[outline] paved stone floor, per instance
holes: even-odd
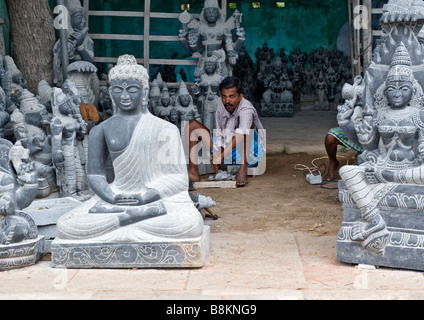
[[[424,299],[424,278],[422,272],[384,268],[373,269],[368,266],[356,266],[340,263],[333,257],[335,244],[334,235],[309,238],[307,233],[297,233],[257,230],[242,232],[235,230],[217,233],[211,232],[211,252],[204,267],[196,269],[52,269],[48,257],[31,267],[0,272],[0,299],[127,299],[166,300],[170,299],[197,300],[315,300],[322,299],[327,300],[340,299],[344,300],[367,299]],[[323,139],[328,129],[336,125],[334,111],[322,112],[305,110],[297,113],[293,119],[285,119],[267,118],[262,120],[267,132],[268,152],[323,152]],[[320,249],[320,254],[310,254]]]

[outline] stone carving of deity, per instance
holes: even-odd
[[[273,65],[273,69],[272,73],[268,74],[265,79],[264,82],[265,91],[262,96],[261,107],[261,116],[275,116],[292,117],[294,113],[293,104],[293,95],[292,91],[293,86],[288,74],[285,70],[280,58],[277,57]]]
[[[200,77],[198,77],[192,89],[195,96],[199,96],[200,108],[202,115],[202,122],[211,132],[215,127],[215,113],[220,102],[220,98],[219,85],[224,78],[221,73],[221,62],[223,57],[216,52],[215,54],[205,59],[202,65],[198,66],[200,70]]]
[[[96,195],[76,209],[69,212],[60,218],[57,224],[58,236],[52,243],[52,261],[54,265],[75,266],[80,262],[74,261],[73,248],[77,250],[81,246],[93,248],[93,253],[99,251],[95,249],[97,243],[128,253],[112,259],[106,257],[111,254],[115,255],[115,250],[102,250],[85,261],[91,267],[140,267],[172,265],[186,268],[197,255],[195,251],[203,248],[198,242],[204,231],[203,219],[190,197],[188,191],[188,176],[180,134],[177,128],[170,123],[151,114],[148,109],[149,78],[146,69],[137,63],[133,56],[125,55],[119,57],[117,65],[109,71],[110,94],[117,108],[116,114],[94,127],[89,136],[89,164],[87,174],[89,183]],[[115,180],[108,182],[106,178],[104,164],[108,153],[112,159]],[[160,246],[161,253],[156,257],[141,258],[145,251],[155,250]],[[186,256],[185,245],[177,243],[178,239],[183,239],[192,245],[189,253],[191,257]],[[174,258],[168,258],[167,248],[171,244]],[[196,240],[196,245],[190,242]],[[182,254],[184,260],[179,260]]]
[[[62,197],[73,196],[77,197],[83,191],[87,189],[87,184],[85,172],[83,165],[85,162],[85,154],[79,145],[78,141],[81,142],[85,139],[86,133],[86,124],[82,118],[80,113],[79,106],[80,100],[77,92],[70,94],[68,90],[75,90],[75,86],[68,89],[71,83],[67,84],[65,80],[66,89],[53,88],[52,97],[53,117],[51,121],[52,151],[53,162],[56,168],[57,174],[58,185],[60,189],[60,194]]]
[[[160,118],[165,120],[170,121],[171,115],[171,110],[173,106],[173,101],[170,95],[168,87],[165,84],[162,89],[160,98],[159,103],[156,107],[155,110],[154,114]]]
[[[374,51],[374,58],[363,79],[356,77],[353,85],[347,84],[343,87],[343,95],[348,98],[343,106],[339,106],[338,119],[339,125],[352,141],[359,143],[365,150],[359,158],[359,165],[348,165],[341,168],[339,172],[342,179],[339,185],[339,197],[344,204],[346,220],[339,231],[338,248],[338,259],[347,262],[360,259],[362,263],[422,270],[421,253],[416,251],[423,241],[421,219],[424,178],[424,96],[422,78],[423,46],[418,35],[424,20],[422,12],[424,1],[389,0],[383,9],[384,13],[380,22],[385,36],[383,40]],[[355,212],[349,209],[353,205]]]
[[[192,18],[190,14],[186,11],[181,14],[179,19],[183,27],[179,32],[179,39],[185,50],[195,58],[199,58],[199,63],[203,59],[211,55],[216,51],[220,51],[224,58],[222,63],[223,73],[224,76],[231,75],[231,69],[230,71],[224,62],[228,59],[230,66],[235,65],[238,57],[238,53],[245,40],[245,34],[244,29],[240,27],[241,19],[241,13],[236,10],[232,16],[225,22],[224,17],[217,0],[205,0],[204,7],[201,12],[199,20]],[[231,32],[234,28],[237,40],[233,43],[233,37]]]
[[[180,85],[175,103],[175,108],[178,114],[178,118],[180,123],[180,128],[183,128],[185,126],[184,123],[194,119],[200,122],[202,121],[196,105],[193,103],[193,99],[188,90],[186,84],[182,81]]]
[[[4,245],[9,246],[23,241],[36,239],[38,235],[37,227],[31,217],[20,210],[29,206],[35,198],[37,191],[37,175],[34,164],[28,161],[28,150],[24,149],[19,141],[14,145],[9,141],[5,139],[0,139],[0,217],[0,250],[2,253],[1,259],[3,259],[5,249]],[[5,266],[2,261],[0,268],[1,270]],[[11,261],[13,257],[12,253],[9,257]]]
[[[67,52],[68,60],[67,64],[70,64],[76,61],[84,61],[92,63],[94,59],[94,42],[90,37],[88,32],[89,30],[87,25],[85,9],[77,4],[75,5],[70,5],[68,8],[70,16],[70,25],[67,31]],[[53,50],[54,58],[53,62],[54,84],[60,87],[63,83],[62,64],[61,43],[59,39],[55,44]]]
[[[318,77],[316,78],[314,83],[315,95],[315,99],[314,110],[329,110],[328,91],[328,84],[324,75],[323,72],[320,72]]]

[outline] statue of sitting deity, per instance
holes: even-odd
[[[178,113],[178,117],[181,127],[184,127],[184,123],[194,119],[194,120],[201,121],[201,117],[198,111],[197,106],[193,104],[193,99],[188,90],[186,84],[182,81],[180,85],[175,103],[175,108]]]
[[[356,221],[352,228],[352,240],[361,242],[363,247],[382,255],[388,242],[389,232],[378,207],[386,196],[392,192],[400,185],[424,185],[424,130],[423,89],[414,76],[411,64],[411,59],[407,49],[402,42],[396,49],[386,78],[374,95],[375,101],[373,106],[364,103],[363,107],[359,108],[361,112],[353,116],[353,104],[346,104],[339,109],[339,124],[348,135],[356,137],[358,142],[367,150],[361,155],[362,162],[359,166],[347,165],[341,168],[339,172],[349,193],[360,211],[363,221]],[[355,91],[361,95],[361,90],[351,90],[351,94]],[[356,79],[358,89],[360,82]],[[352,97],[358,97],[355,93]]]
[[[245,34],[244,29],[240,27],[241,17],[241,13],[236,10],[232,16],[226,21],[224,21],[224,16],[217,0],[205,0],[204,7],[201,12],[199,20],[192,18],[190,14],[186,11],[181,14],[179,19],[183,26],[179,31],[179,39],[185,50],[195,58],[205,58],[212,55],[216,51],[220,51],[224,58],[222,64],[224,76],[231,75],[225,63],[227,58],[231,67],[235,65],[238,57],[238,53],[245,40]],[[237,39],[235,43],[232,41],[233,36],[231,32],[234,28]]]
[[[284,69],[283,65],[279,56],[278,56],[274,62],[273,67],[273,72],[267,75],[264,81],[264,86],[266,89],[262,96],[261,103],[261,116],[284,116],[289,117],[293,116],[294,111],[293,106],[293,92],[292,94],[293,85],[287,73]]]
[[[219,86],[224,78],[221,73],[221,68],[220,68],[222,56],[221,57],[217,51],[216,53],[205,59],[203,64],[196,67],[201,70],[200,75],[192,88],[194,95],[199,97],[200,105],[201,103],[202,123],[210,130],[215,129],[215,113],[220,102],[221,102],[220,97]]]
[[[92,129],[89,136],[89,151],[87,176],[89,184],[96,195],[83,204],[86,211],[80,209],[69,212],[58,220],[57,227],[59,240],[67,239],[106,242],[138,241],[156,239],[188,239],[201,236],[204,226],[202,216],[195,207],[188,193],[188,176],[180,134],[176,127],[170,123],[151,114],[148,109],[149,77],[145,68],[138,64],[133,55],[119,56],[117,65],[110,70],[109,76],[111,97],[117,109],[117,113]],[[105,162],[108,154],[112,160],[115,180],[108,182],[105,175]]]
[[[66,91],[55,87],[52,92],[52,99],[53,117],[51,121],[51,137],[53,162],[57,171],[57,179],[61,197],[73,196],[78,198],[81,192],[87,189],[87,184],[85,172],[83,167],[84,155],[78,145],[77,141],[84,141],[86,133],[86,124],[81,116],[79,108],[79,97],[75,94],[65,94]]]
[[[28,161],[28,150],[24,149],[19,141],[14,145],[9,141],[5,139],[0,139],[0,175],[0,190],[1,194],[0,201],[0,245],[8,245],[21,242],[25,240],[36,239],[38,235],[37,227],[31,217],[20,210],[29,206],[35,198],[37,193],[37,175],[34,164]]]
[[[51,119],[45,106],[35,97],[28,90],[24,95],[24,99],[22,100],[20,109],[13,112],[13,124],[14,136],[17,141],[20,141],[23,147],[29,150],[29,159],[34,162],[38,177],[39,190],[37,196],[39,198],[45,197],[58,190],[56,182],[56,171],[52,162],[52,149],[50,139],[50,123]],[[20,116],[16,115],[20,112]]]

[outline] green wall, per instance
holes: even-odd
[[[235,0],[238,9],[243,15],[242,25],[246,32],[245,46],[252,59],[256,62],[255,51],[265,42],[278,53],[283,46],[287,54],[299,47],[304,51],[308,52],[321,46],[331,48],[335,45],[339,30],[348,19],[348,9],[347,0],[295,0],[287,1],[285,8],[278,8],[274,6],[275,1],[262,0],[260,9],[251,9],[251,1],[241,0]],[[144,18],[103,17],[91,16],[89,21],[90,33],[99,33],[130,34],[142,35],[144,31]],[[143,42],[107,40],[95,40],[95,55],[100,56],[117,57],[123,54],[128,53],[143,58]],[[144,0],[90,0],[90,10],[144,11]],[[182,59],[188,56],[178,42],[150,42],[150,58],[175,58]],[[200,13],[204,4],[204,0],[180,0],[176,1],[162,0],[151,0],[151,11],[180,13],[180,3],[189,3],[191,7],[190,13]],[[151,18],[151,34],[162,35],[178,35],[179,25],[177,19],[157,19]],[[228,9],[227,15],[228,17],[233,13],[234,9]],[[51,5],[55,6],[56,0],[49,0]]]

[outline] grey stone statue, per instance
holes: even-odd
[[[0,270],[7,270],[31,265],[35,263],[39,260],[43,244],[43,237],[39,236],[37,227],[31,217],[21,210],[30,205],[37,193],[37,175],[34,164],[28,161],[28,150],[24,149],[19,141],[14,145],[9,141],[5,139],[0,139],[0,184]]]
[[[190,267],[203,265],[209,246],[208,228],[204,226],[202,217],[188,194],[188,175],[179,131],[174,125],[151,114],[147,108],[149,89],[147,69],[137,63],[133,56],[126,55],[119,57],[117,65],[109,71],[111,97],[117,108],[117,113],[91,130],[89,137],[88,181],[96,195],[81,206],[69,212],[60,218],[57,224],[58,237],[52,242],[52,264],[57,267],[79,268],[98,267],[108,268],[131,267]],[[112,159],[115,180],[108,182],[105,175],[105,164],[107,153]]]
[[[72,196],[77,197],[82,194],[80,193],[88,188],[85,171],[83,167],[83,163],[85,155],[79,146],[77,141],[84,141],[86,132],[86,125],[81,116],[79,109],[79,99],[78,92],[72,83],[66,80],[64,85],[67,89],[54,88],[52,94],[53,117],[50,126],[51,130],[52,152],[53,162],[56,168],[58,182],[61,197],[65,197]],[[73,94],[65,93],[68,89],[75,92]]]
[[[56,182],[56,171],[52,162],[52,151],[50,129],[50,123],[51,119],[45,106],[29,91],[25,90],[23,96],[21,103],[20,110],[16,109],[13,114],[13,127],[15,139],[21,143],[23,147],[29,150],[29,159],[34,162],[38,177],[38,189],[37,198],[43,198],[58,190]]]
[[[424,47],[418,35],[424,23],[424,1],[390,1],[384,7],[381,21],[384,34],[383,42],[377,46],[374,52],[374,58],[363,79],[356,78],[354,85],[345,84],[344,95],[348,98],[345,104],[339,107],[338,121],[344,132],[354,141],[363,146],[365,150],[360,159],[360,164],[356,166],[350,165],[341,168],[340,197],[344,208],[344,221],[339,233],[337,245],[337,256],[340,261],[355,263],[363,263],[383,266],[423,270],[422,257],[424,224],[422,220],[424,181],[423,167],[424,153],[423,69]]]
[[[261,103],[261,116],[290,117],[294,116],[292,85],[289,76],[285,71],[279,55],[274,62],[273,66],[272,73],[268,74],[264,80],[265,91],[262,96]]]
[[[67,46],[66,50],[68,59],[66,66],[76,61],[84,61],[92,63],[94,58],[94,41],[89,37],[85,9],[79,4],[72,3],[68,5],[68,8],[70,16],[70,27],[67,31],[67,38],[66,40]],[[64,80],[63,70],[62,66],[63,62],[62,48],[60,39],[55,44],[53,50],[54,58],[53,62],[54,84],[60,87]]]
[[[185,127],[184,123],[186,123],[191,120],[196,120],[200,122],[202,121],[196,105],[193,103],[193,99],[189,92],[187,87],[185,83],[181,81],[177,96],[175,103],[175,110],[177,111],[179,122],[179,128],[180,130]],[[209,108],[208,112],[212,113],[215,111],[210,109]],[[214,125],[214,122],[211,124]]]
[[[199,76],[196,80],[194,85],[192,88],[194,95],[197,96],[200,102],[200,107],[202,115],[202,123],[211,131],[216,128],[215,123],[215,113],[220,101],[219,85],[224,78],[222,75],[221,62],[224,57],[218,52],[216,52],[212,55],[204,59],[203,63],[198,65],[199,70],[200,68]]]
[[[186,10],[178,17],[183,27],[179,32],[179,39],[185,50],[195,58],[200,58],[200,62],[202,58],[210,56],[216,51],[220,51],[224,58],[222,65],[224,71],[223,76],[231,75],[230,67],[236,64],[238,53],[245,40],[245,34],[244,29],[240,27],[241,19],[241,13],[236,10],[232,16],[226,22],[217,0],[205,0],[204,7],[201,12],[199,20],[194,19]],[[234,44],[231,30],[235,30],[235,35],[237,39]],[[228,67],[225,62],[228,59],[230,65]]]

